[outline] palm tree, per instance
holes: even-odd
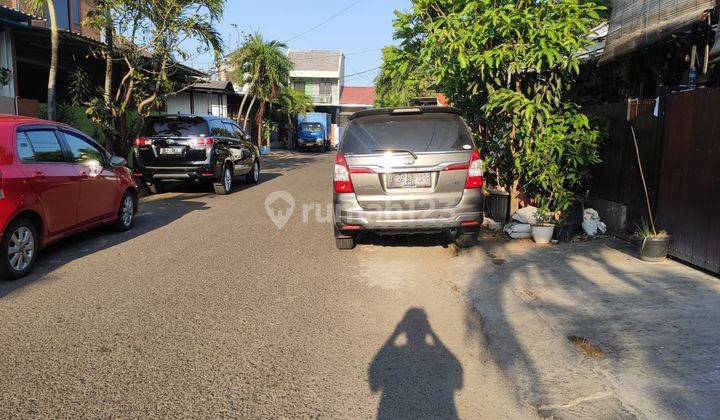
[[[29,9],[35,14],[40,15],[44,15],[46,10],[50,22],[51,38],[51,51],[50,66],[48,78],[47,111],[47,118],[50,120],[56,120],[56,80],[58,64],[59,35],[54,0],[29,0]]]
[[[248,95],[252,97],[249,107],[245,111],[243,122],[243,128],[247,131],[247,125],[252,108],[256,99],[262,101],[258,114],[263,114],[265,101],[271,101],[277,97],[280,88],[288,84],[290,72],[293,66],[286,53],[287,45],[276,40],[266,41],[260,33],[256,32],[247,37],[242,46],[229,55],[230,62],[234,65],[237,78],[244,84],[248,84],[248,90],[241,103],[238,115],[238,123],[243,115],[244,108]]]

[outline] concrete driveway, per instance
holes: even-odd
[[[218,196],[191,187],[144,199],[135,229],[120,235],[97,230],[57,244],[41,254],[36,271],[23,280],[0,284],[0,417],[126,417],[361,418],[405,416],[443,418],[524,418],[536,415],[533,408],[517,399],[513,389],[481,342],[467,335],[464,294],[449,285],[446,271],[456,258],[451,246],[436,237],[401,242],[380,240],[347,252],[337,252],[326,212],[331,199],[331,173],[335,155],[281,153],[264,163],[261,184],[240,187],[230,196]],[[265,198],[275,191],[288,191],[295,198],[295,211],[281,231],[266,214]]]
[[[713,418],[720,412],[720,281],[672,261],[655,265],[640,262],[621,241],[607,240],[549,246],[486,237],[474,249],[459,251],[440,234],[412,237],[365,237],[354,251],[336,251],[328,211],[333,154],[278,153],[264,162],[262,182],[221,197],[191,187],[144,199],[135,230],[119,235],[97,230],[60,243],[42,253],[36,271],[24,280],[0,283],[0,417],[168,417],[477,418],[590,417]],[[265,199],[273,193],[267,207],[279,214],[289,214],[286,225],[268,217]]]

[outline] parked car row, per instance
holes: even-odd
[[[204,182],[220,195],[232,192],[234,181],[240,177],[251,183],[258,182],[260,174],[259,153],[233,121],[226,118],[199,116],[155,116],[145,119],[132,150],[134,172],[130,171],[125,159],[112,155],[96,142],[81,132],[65,124],[33,118],[0,115],[0,278],[13,279],[26,275],[31,269],[41,248],[60,239],[102,225],[111,225],[115,230],[124,231],[132,229],[138,209],[139,193],[135,178],[146,184],[152,192],[162,191],[164,182],[174,180]]]

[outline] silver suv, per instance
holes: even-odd
[[[453,234],[459,246],[466,247],[474,243],[483,218],[482,165],[478,151],[474,147],[471,135],[458,110],[446,107],[421,107],[413,108],[378,109],[363,111],[353,114],[341,140],[334,169],[334,224],[337,249],[353,249],[358,232],[373,231],[383,234],[445,231]]]

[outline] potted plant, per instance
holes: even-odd
[[[538,209],[536,216],[536,220],[531,229],[533,239],[536,243],[545,244],[549,243],[553,236],[555,226],[554,222],[556,213],[551,212],[545,207],[543,207]]]
[[[644,217],[640,225],[636,225],[635,236],[641,241],[640,252],[640,259],[644,261],[653,262],[659,262],[665,260],[667,256],[671,239],[671,236],[665,231],[656,232]]]
[[[644,261],[653,262],[659,262],[664,260],[667,256],[670,242],[672,238],[666,231],[662,230],[659,233],[656,228],[649,196],[642,165],[636,135],[632,123],[630,126],[636,153],[637,160],[646,201],[647,208],[649,219],[649,223],[644,217],[642,220],[642,226],[637,226],[636,235],[642,239],[640,250],[640,259]]]

